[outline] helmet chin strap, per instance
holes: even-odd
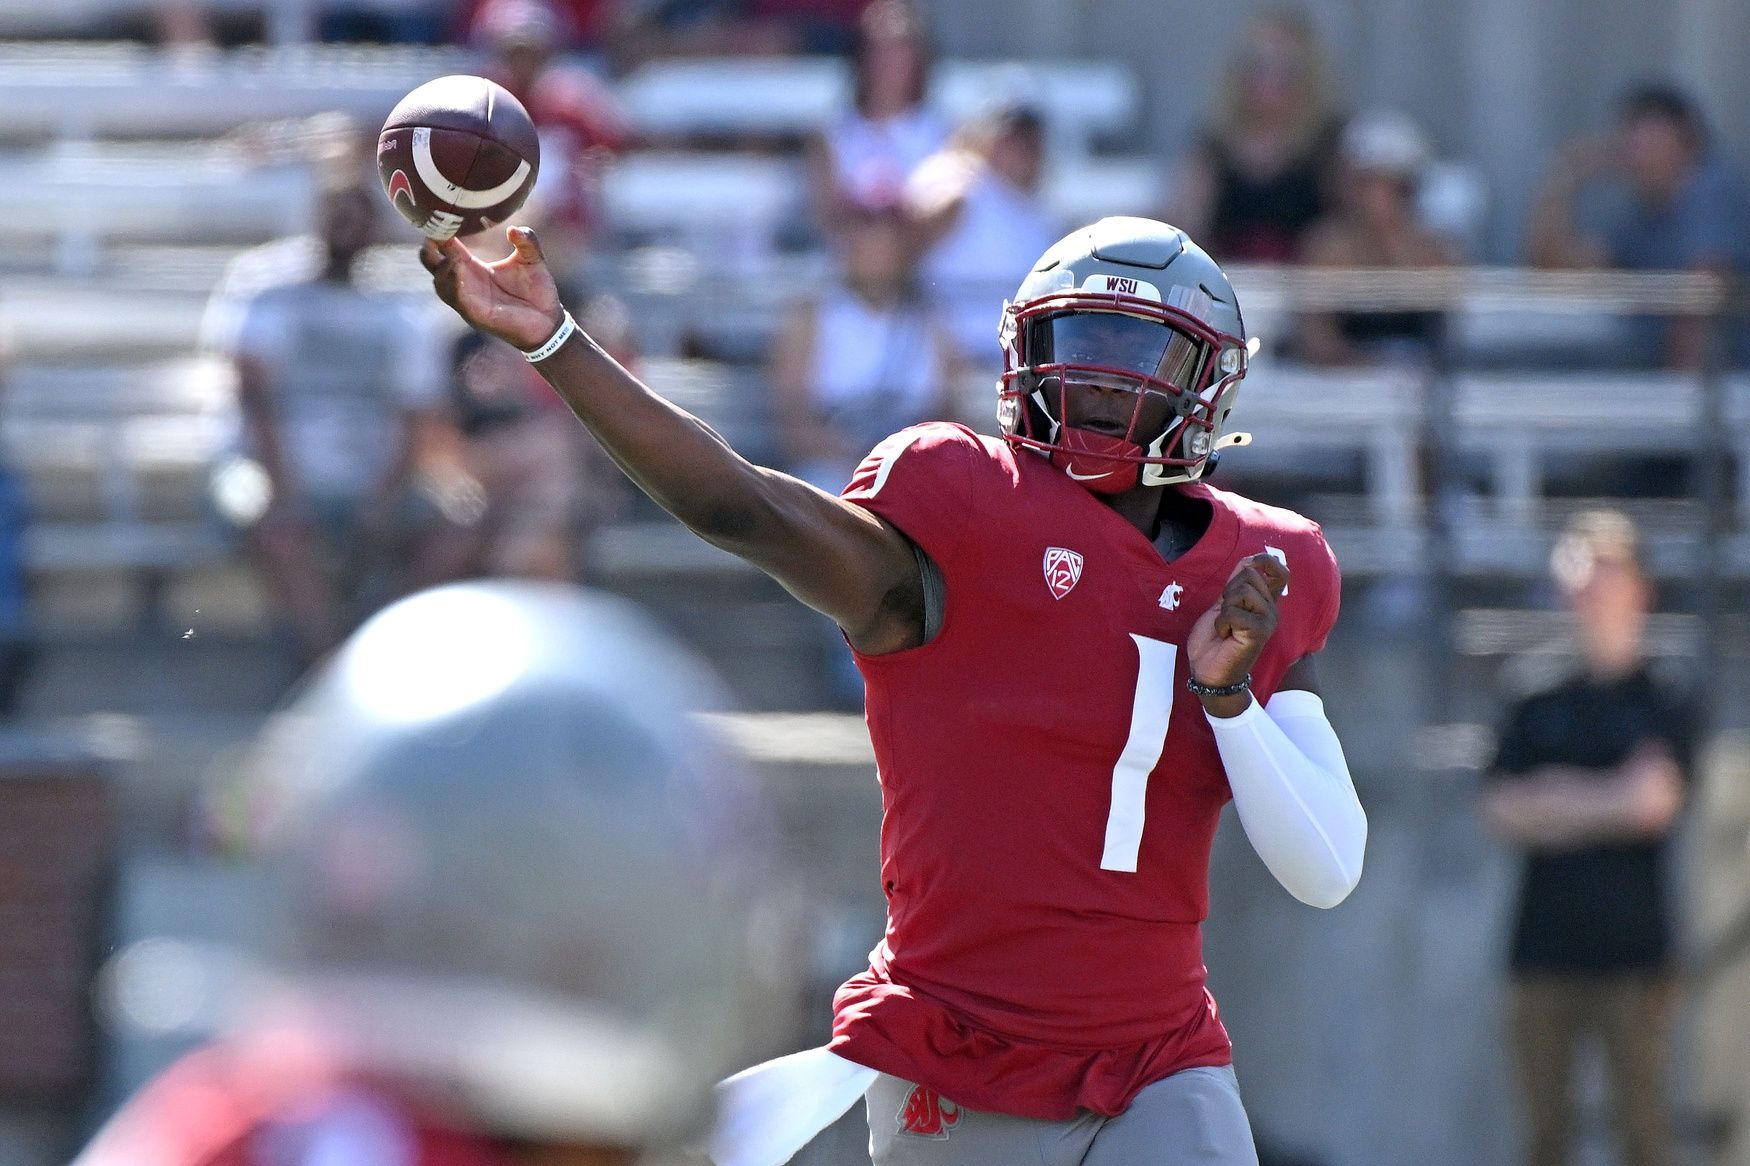
[[[1141,463],[1121,459],[1141,457],[1144,451],[1142,446],[1124,438],[1064,425],[1056,436],[1056,448],[1050,454],[1050,463],[1089,491],[1102,494],[1119,494],[1134,488],[1139,484]]]

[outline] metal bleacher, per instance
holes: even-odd
[[[1454,407],[1462,449],[1488,457],[1503,518],[1528,514],[1542,495],[1543,459],[1564,454],[1685,455],[1693,448],[1702,423],[1702,386],[1694,376],[1668,372],[1534,372],[1526,373],[1462,373],[1454,382]],[[1750,383],[1742,376],[1727,376],[1723,382],[1724,421],[1738,458],[1750,460]],[[1750,483],[1741,483],[1739,509],[1750,518]]]
[[[112,28],[129,22],[143,28],[163,5],[154,0],[0,0],[0,37],[23,39],[90,35],[94,29]],[[319,0],[201,0],[201,8],[214,15],[248,14],[261,17],[267,39],[273,43],[292,43],[309,39]],[[370,7],[375,0],[358,0],[357,7]]]
[[[434,77],[465,70],[474,57],[452,48],[299,45],[243,49],[188,55],[131,44],[70,42],[0,43],[0,136],[15,141],[214,138],[245,124],[338,111],[367,122],[380,121],[405,92]]]
[[[425,80],[478,66],[478,57],[461,49],[396,46],[289,45],[192,54],[159,51],[135,44],[72,42],[0,42],[0,107],[7,109],[0,136],[14,140],[213,137],[250,122],[338,111],[369,121],[382,118],[402,95]],[[807,58],[656,61],[625,78],[617,90],[635,129],[650,140],[800,137],[826,123],[850,90],[847,65],[838,59]],[[1127,69],[1108,61],[1067,61],[1047,65],[947,60],[939,69],[930,99],[950,120],[962,120],[1001,96],[1026,94],[1039,99],[1055,142],[1066,151],[1086,153],[1094,140],[1118,134],[1135,122],[1141,90]]]
[[[204,474],[225,427],[225,406],[231,394],[230,368],[222,362],[187,356],[151,362],[22,362],[8,372],[0,441],[7,463],[25,475],[34,517],[26,532],[25,557],[36,573],[122,572],[139,576],[152,594],[167,575],[222,558],[228,551],[215,526],[202,511]]]
[[[1360,464],[1359,476],[1348,481],[1349,497],[1322,497],[1317,517],[1331,526],[1331,536],[1348,572],[1367,575],[1413,573],[1428,552],[1420,465],[1425,419],[1426,378],[1409,368],[1387,367],[1333,371],[1267,360],[1258,362],[1242,384],[1232,426],[1251,433],[1254,443],[1231,454],[1234,469],[1248,478],[1296,482],[1317,476],[1320,466],[1348,453]]]
[[[619,91],[634,124],[649,137],[666,139],[710,137],[801,137],[820,127],[849,102],[850,76],[846,63],[835,58],[654,61],[629,77]],[[1093,142],[1119,133],[1133,125],[1140,105],[1140,85],[1123,65],[1099,60],[1020,62],[950,60],[941,62],[933,79],[929,101],[953,122],[973,116],[998,99],[1025,96],[1036,101],[1048,117],[1048,130],[1063,153],[1086,153]]]
[[[314,189],[308,167],[284,163],[257,165],[228,145],[67,143],[45,150],[7,152],[0,160],[13,185],[18,212],[0,219],[0,246],[17,251],[36,245],[57,270],[73,275],[99,268],[105,248],[114,243],[175,243],[189,241],[192,226],[202,244],[244,244],[309,229]]]
[[[1240,269],[1233,274],[1250,320],[1282,328],[1295,310],[1424,310],[1443,314],[1446,340],[1420,361],[1394,369],[1306,369],[1261,359],[1244,385],[1235,424],[1259,435],[1255,448],[1235,452],[1234,465],[1292,474],[1296,458],[1349,450],[1364,468],[1343,495],[1315,495],[1306,508],[1325,523],[1348,572],[1366,574],[1415,570],[1438,537],[1445,544],[1443,569],[1469,577],[1539,578],[1555,534],[1573,511],[1609,501],[1642,519],[1654,568],[1666,576],[1690,576],[1706,565],[1729,578],[1750,578],[1750,384],[1743,374],[1630,371],[1620,366],[1625,317],[1652,313],[1713,317],[1724,328],[1744,326],[1727,316],[1727,289],[1709,277],[1669,273],[1542,272],[1470,268],[1415,272]],[[1712,501],[1699,483],[1714,452],[1736,472],[1736,493]],[[1426,476],[1435,461],[1455,467],[1460,480],[1442,485]],[[1441,488],[1449,491],[1438,506],[1429,500]]]
[[[1627,474],[1659,457],[1655,465],[1683,467],[1705,442],[1704,386],[1695,376],[1664,372],[1508,373],[1461,373],[1452,382],[1455,445],[1459,453],[1485,462],[1490,480],[1486,504],[1458,528],[1458,554],[1470,567],[1511,573],[1517,565],[1544,554],[1547,534],[1586,501],[1550,495],[1550,468],[1617,464]],[[1664,496],[1619,502],[1638,514],[1654,569],[1665,575],[1689,575],[1702,564],[1707,517],[1685,484],[1652,482]],[[1750,569],[1745,534],[1750,531],[1750,379],[1730,375],[1719,382],[1724,442],[1737,471],[1738,488],[1719,547],[1726,569],[1741,575]]]
[[[251,161],[241,147],[229,143],[161,144],[71,143],[49,149],[0,151],[0,165],[16,182],[17,213],[0,222],[0,250],[36,246],[61,271],[93,269],[108,244],[186,241],[191,223],[198,222],[203,243],[250,242],[308,227],[313,187],[306,167],[282,162],[264,165]],[[664,240],[720,255],[764,254],[777,232],[803,209],[803,176],[799,158],[720,151],[647,151],[628,155],[605,175],[603,194],[608,220],[628,239]],[[1048,205],[1063,222],[1084,221],[1102,214],[1148,211],[1160,192],[1157,168],[1151,158],[1071,158],[1055,170],[1043,192]]]
[[[34,275],[10,276],[0,291],[0,320],[5,324],[4,347],[35,359],[65,359],[96,356],[150,360],[189,352],[195,347],[208,289],[183,289],[159,286],[143,289],[103,280]]]

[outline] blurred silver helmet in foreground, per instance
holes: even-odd
[[[555,585],[498,582],[447,586],[400,601],[366,623],[272,727],[254,761],[255,780],[266,785],[266,838],[276,905],[266,950],[276,970],[270,1020],[309,1027],[350,1066],[414,1080],[486,1128],[524,1138],[634,1147],[660,1145],[701,1130],[713,1080],[739,1062],[753,998],[747,876],[761,825],[732,766],[702,734],[693,714],[720,705],[700,663],[672,647],[631,604]]]

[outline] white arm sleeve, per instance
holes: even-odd
[[[1327,909],[1344,900],[1360,878],[1367,831],[1367,819],[1356,795],[1339,740],[1325,716],[1319,696],[1300,690],[1283,690],[1272,696],[1267,710],[1254,700],[1241,715],[1230,718],[1209,717],[1241,824],[1251,844],[1276,879],[1300,901]]]

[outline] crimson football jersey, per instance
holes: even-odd
[[[832,1049],[851,1060],[932,1088],[970,1108],[1060,1121],[1084,1109],[1115,1116],[1143,1086],[1184,1068],[1230,1063],[1232,1050],[1207,988],[1201,946],[1211,842],[1230,789],[1201,703],[1186,688],[1185,644],[1194,622],[1216,602],[1239,561],[1262,552],[1284,559],[1292,575],[1275,632],[1252,669],[1254,694],[1265,702],[1296,660],[1321,648],[1338,612],[1339,578],[1334,558],[1313,521],[1200,484],[1177,487],[1211,504],[1212,522],[1194,547],[1170,564],[1142,532],[1043,458],[946,422],[908,428],[879,445],[860,466],[844,496],[894,524],[934,559],[946,585],[942,628],[928,645],[859,660],[883,797],[881,856],[889,925],[865,972],[837,994]]]

